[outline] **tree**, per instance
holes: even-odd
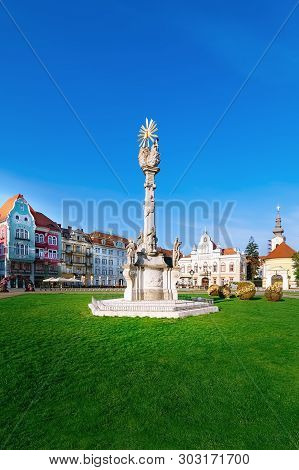
[[[294,273],[296,281],[297,281],[297,285],[299,286],[299,252],[298,252],[294,254],[292,258],[293,260]]]
[[[260,265],[259,254],[259,248],[253,237],[251,236],[248,243],[246,248],[245,251],[247,262],[247,280],[251,280],[251,281],[256,277],[258,269]]]

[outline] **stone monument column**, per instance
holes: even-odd
[[[137,258],[134,263],[132,260],[132,240],[127,247],[128,259],[124,269],[124,276],[127,282],[127,288],[124,295],[125,299],[130,301],[139,300],[176,300],[177,296],[176,283],[178,278],[177,253],[180,244],[177,239],[174,253],[176,257],[174,261],[174,268],[166,263],[163,253],[157,251],[157,243],[155,213],[155,191],[156,187],[155,178],[160,170],[158,166],[160,162],[160,157],[157,132],[157,128],[155,122],[146,120],[145,126],[141,126],[139,135],[140,147],[138,157],[138,162],[145,176],[145,181],[144,186],[145,190],[143,231],[140,232],[136,242],[136,252]]]

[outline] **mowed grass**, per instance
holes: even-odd
[[[93,317],[87,307],[91,294],[33,294],[0,300],[0,448],[5,449],[290,449],[298,447],[298,329],[299,299],[288,299],[275,304],[261,299],[249,301],[231,300],[219,301],[220,313],[176,320]]]

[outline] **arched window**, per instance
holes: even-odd
[[[50,245],[54,244],[52,242],[52,236],[50,236],[52,235],[48,236],[48,244]]]
[[[226,271],[226,267],[225,263],[221,263],[221,272],[225,272]]]
[[[203,269],[204,273],[208,271],[208,266],[207,262],[204,262],[203,265]]]
[[[20,238],[20,229],[16,229],[16,238]]]
[[[181,268],[181,272],[184,273],[185,273],[185,266],[182,266]]]
[[[35,235],[35,240],[38,244],[39,240],[39,235],[37,232]]]
[[[28,245],[24,245],[24,254],[27,255],[29,254],[29,249]]]
[[[234,272],[234,264],[232,261],[229,265],[229,272]]]
[[[44,236],[45,235],[41,234],[39,236],[39,241],[40,243],[44,243]]]
[[[199,264],[195,263],[194,268],[194,272],[197,273],[198,273],[198,265]]]
[[[57,238],[58,237],[54,236],[52,238],[52,243],[53,245],[57,245]]]
[[[213,264],[213,272],[217,272],[217,264],[215,261]]]

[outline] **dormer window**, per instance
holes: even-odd
[[[16,215],[15,219],[16,217],[16,220],[19,220],[19,215]]]

